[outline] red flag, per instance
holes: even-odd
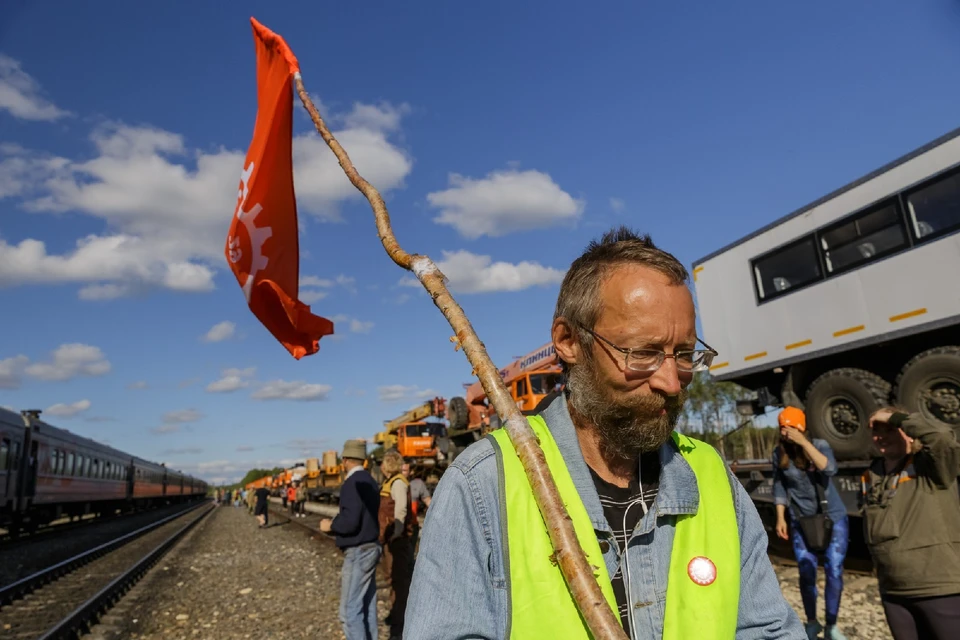
[[[282,38],[251,17],[257,60],[258,109],[253,137],[245,160],[238,191],[238,201],[226,240],[225,255],[253,313],[270,332],[297,360],[318,351],[320,337],[334,333],[333,322],[310,313],[310,307],[298,301],[299,251],[297,217],[292,168],[292,86],[294,75],[299,73],[299,62]]]

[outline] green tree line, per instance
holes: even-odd
[[[736,401],[752,398],[751,392],[735,383],[717,381],[707,372],[697,373],[686,390],[688,395],[683,413],[678,424],[678,431],[706,441],[717,448],[725,459],[769,459],[780,435],[777,428],[755,425],[753,417],[740,416],[736,411]]]

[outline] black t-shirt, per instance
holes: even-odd
[[[611,579],[623,627],[629,635],[629,604],[627,600],[622,570],[625,565],[623,561],[626,543],[646,511],[651,508],[658,492],[660,469],[659,458],[657,452],[642,454],[640,463],[641,483],[635,477],[627,488],[618,487],[603,480],[591,469],[591,473],[606,519],[614,534],[620,552],[621,564]]]
[[[268,497],[270,493],[268,489],[264,487],[259,487],[255,492],[256,502],[256,506],[259,507],[266,506]]]

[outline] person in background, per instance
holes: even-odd
[[[430,492],[420,473],[412,473],[411,468],[409,463],[404,463],[402,469],[403,476],[408,479],[411,493],[411,503],[414,515],[418,517],[424,514],[426,509],[429,505],[431,500]]]
[[[286,511],[288,504],[288,494],[289,484],[284,484],[286,485],[281,485],[279,493],[282,501],[282,508]]]
[[[883,408],[873,414],[869,422],[873,441],[881,454],[861,477],[861,502],[864,518],[864,536],[876,568],[882,602],[889,627],[895,640],[954,640],[960,638],[960,501],[957,482],[960,471],[960,444],[951,429],[928,420],[920,413],[909,414],[892,408]]]
[[[268,524],[268,499],[271,491],[265,486],[261,486],[254,492],[256,501],[254,509],[254,514],[257,518],[260,528],[265,528]]]
[[[341,574],[341,595],[339,611],[339,618],[347,640],[374,640],[378,639],[376,584],[376,568],[381,555],[379,539],[378,513],[380,502],[379,489],[374,478],[362,467],[366,454],[366,443],[361,440],[350,440],[345,443],[341,457],[346,474],[341,490],[338,515],[334,519],[322,518],[319,527],[321,532],[335,534],[337,547],[343,550],[344,558]]]
[[[773,454],[774,495],[777,515],[776,530],[778,537],[788,540],[787,511],[790,515],[793,549],[798,564],[800,589],[807,621],[805,627],[808,637],[813,640],[823,631],[826,640],[846,640],[836,625],[843,586],[843,566],[849,542],[849,523],[846,509],[831,479],[838,472],[835,457],[828,443],[820,439],[809,439],[805,436],[806,426],[804,411],[788,406],[780,412],[778,419],[781,439]],[[814,550],[810,549],[798,523],[799,518],[818,514],[818,506],[833,523],[828,546],[824,551],[825,589],[825,630],[817,618],[817,576],[818,558]],[[826,505],[821,505],[817,485],[826,499]]]
[[[394,448],[385,452],[381,464],[381,470],[385,480],[381,486],[379,515],[380,541],[384,547],[385,569],[390,581],[392,607],[386,621],[390,628],[391,638],[401,638],[403,631],[405,613],[414,566],[414,537],[417,531],[417,521],[412,508],[409,484],[402,471],[404,462],[400,453]]]
[[[297,483],[296,490],[297,517],[305,518],[306,516],[305,504],[307,499],[307,492],[304,484],[302,481]]]
[[[297,508],[296,489],[293,483],[287,485],[286,492],[286,502],[289,506],[289,514],[291,518],[296,517],[298,512]]]

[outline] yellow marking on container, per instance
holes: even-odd
[[[695,283],[697,280],[697,274],[705,268],[703,266],[699,266],[693,269],[693,276]]]
[[[834,337],[840,337],[857,332],[861,331],[865,329],[865,325],[859,325],[851,327],[832,333]]]
[[[725,367],[729,366],[729,362],[723,362],[712,365],[710,368],[711,371]]]
[[[793,349],[798,348],[812,344],[812,339],[807,339],[802,341],[801,341],[784,346],[787,351]]]
[[[744,357],[744,361],[748,361],[764,357],[768,355],[769,354],[765,351],[753,354]]]
[[[927,313],[927,308],[920,308],[904,313],[892,316],[889,319],[890,322],[894,322],[909,318],[918,316]]]

